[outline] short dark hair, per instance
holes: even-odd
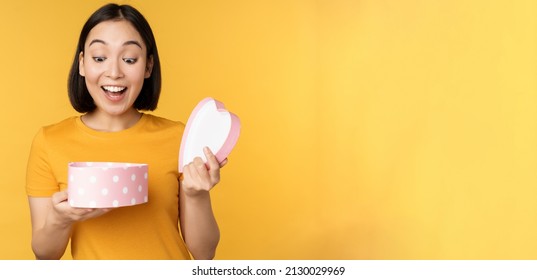
[[[110,3],[100,8],[92,14],[86,22],[81,31],[74,59],[70,71],[68,81],[68,91],[69,99],[74,109],[81,113],[85,113],[93,111],[96,107],[93,99],[89,93],[85,83],[85,78],[79,74],[79,54],[84,51],[85,42],[90,31],[99,23],[110,20],[125,20],[131,23],[141,36],[147,48],[147,58],[152,57],[153,62],[153,66],[150,77],[145,79],[140,93],[133,106],[138,110],[156,110],[161,89],[161,74],[159,58],[155,39],[149,23],[140,12],[130,5],[121,5]]]

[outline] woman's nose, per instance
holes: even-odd
[[[120,78],[123,77],[123,73],[121,67],[120,62],[116,60],[109,60],[110,62],[108,66],[107,73],[107,77],[114,79]]]

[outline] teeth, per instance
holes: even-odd
[[[110,92],[115,93],[123,91],[125,88],[126,87],[110,86],[103,86],[103,89]]]

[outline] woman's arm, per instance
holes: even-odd
[[[189,250],[195,259],[213,259],[215,255],[216,250],[220,237],[220,232],[212,210],[210,194],[209,191],[220,181],[220,168],[228,161],[226,160],[220,165],[212,152],[207,147],[204,151],[207,159],[206,165],[200,157],[195,158],[193,162],[186,166],[183,171],[183,180],[181,183],[179,195],[180,217],[181,230],[187,246]]]
[[[63,256],[69,241],[73,224],[76,222],[99,216],[109,211],[109,209],[90,209],[72,208],[67,202],[67,193],[63,191],[55,193],[52,197],[29,197],[29,202],[32,227],[32,249],[37,259],[59,259]]]

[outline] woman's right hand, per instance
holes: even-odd
[[[109,208],[105,209],[91,208],[91,209],[71,207],[68,202],[67,191],[61,191],[53,194],[51,197],[29,197],[29,201],[32,225],[32,249],[37,259],[60,259],[64,254],[70,238],[73,225],[77,222],[99,217],[113,209]]]
[[[59,223],[63,224],[68,226],[76,222],[83,221],[89,219],[98,217],[112,210],[112,208],[76,208],[69,205],[68,200],[68,196],[67,191],[61,191],[53,194],[52,198],[53,214]]]

